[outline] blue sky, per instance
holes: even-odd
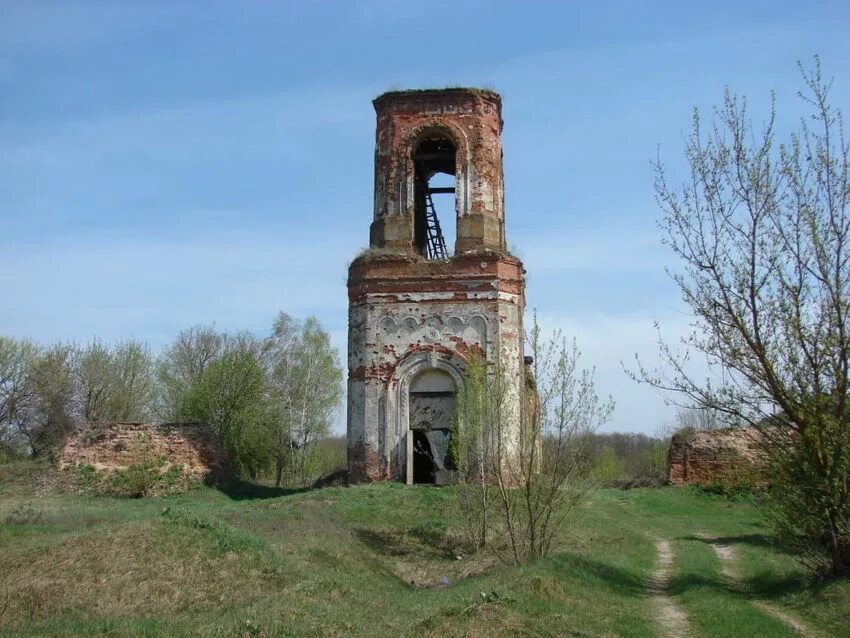
[[[754,120],[764,119],[771,89],[776,92],[780,129],[794,125],[802,111],[796,62],[820,53],[826,73],[837,76],[832,101],[842,107],[850,103],[850,6],[842,2],[290,2],[0,2],[0,236],[0,288],[5,294],[0,333],[42,341],[139,338],[159,350],[182,328],[212,321],[221,329],[266,332],[279,309],[298,316],[316,315],[331,332],[344,357],[347,303],[345,284],[347,263],[367,242],[372,210],[374,119],[371,98],[388,89],[472,84],[495,89],[503,95],[508,244],[527,262],[529,309],[537,308],[542,324],[576,338],[586,365],[596,365],[599,389],[618,401],[609,430],[654,432],[673,415],[656,391],[629,382],[620,366],[637,352],[651,364],[656,359],[654,320],[671,340],[686,332],[690,319],[664,269],[677,266],[660,242],[650,163],[658,149],[673,175],[683,175],[682,146],[694,106],[706,110],[720,101],[725,86],[749,96]]]

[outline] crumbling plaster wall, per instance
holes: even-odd
[[[393,478],[411,480],[411,437],[408,425],[408,389],[415,375],[429,368],[448,373],[459,390],[466,363],[473,352],[500,366],[507,388],[505,403],[506,420],[516,423],[517,433],[508,433],[505,443],[510,446],[517,440],[525,376],[523,352],[524,271],[521,262],[506,252],[501,134],[501,97],[492,91],[471,88],[388,92],[373,100],[377,118],[376,132],[374,214],[370,230],[370,250],[353,261],[349,271],[348,479],[353,482]],[[450,139],[454,145],[456,220],[442,219],[443,224],[456,223],[456,242],[452,259],[427,261],[414,250],[416,203],[414,154],[423,138]]]
[[[410,382],[419,372],[427,368],[442,369],[451,375],[459,389],[466,364],[473,352],[491,362],[500,361],[507,383],[506,411],[518,424],[523,377],[522,315],[524,306],[522,265],[512,257],[492,255],[456,258],[445,262],[410,261],[404,258],[384,258],[377,261],[353,264],[350,274],[348,423],[349,469],[351,482],[395,478],[404,480],[408,447],[407,394]]]

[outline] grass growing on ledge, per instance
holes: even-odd
[[[644,581],[655,565],[654,538],[670,538],[677,555],[672,594],[691,616],[695,636],[757,635],[785,629],[750,606],[748,596],[725,591],[711,549],[698,535],[722,536],[737,548],[742,581],[752,584],[753,595],[789,611],[826,635],[850,635],[843,617],[850,603],[850,583],[838,581],[820,589],[807,588],[793,559],[775,548],[760,515],[750,504],[701,495],[685,488],[600,490],[580,512],[550,558],[519,568],[506,567],[489,556],[468,556],[453,534],[454,507],[452,490],[387,484],[296,492],[246,486],[229,494],[206,486],[183,495],[131,500],[68,494],[43,489],[29,466],[19,464],[0,473],[0,634],[27,636],[74,635],[331,636],[428,635],[439,636],[656,636],[659,631],[652,599],[645,596]],[[712,614],[723,614],[723,623],[714,622]]]

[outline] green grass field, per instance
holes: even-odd
[[[656,539],[669,539],[675,558],[669,582],[669,596],[685,611],[694,636],[794,636],[796,632],[758,605],[765,602],[807,625],[812,635],[850,637],[850,581],[810,587],[792,557],[778,551],[758,511],[749,504],[705,496],[684,488],[597,491],[576,515],[550,558],[519,568],[505,566],[491,556],[462,556],[451,534],[456,518],[452,490],[387,484],[296,492],[258,487],[221,491],[203,486],[185,495],[143,500],[124,500],[61,493],[45,485],[42,470],[28,463],[0,467],[0,635],[147,636],[172,635],[233,636],[662,636],[656,600],[646,595],[646,582],[656,567]],[[720,539],[735,551],[739,586],[729,587],[708,537]]]

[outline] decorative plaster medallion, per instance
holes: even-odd
[[[427,341],[432,342],[439,340],[441,336],[440,332],[436,329],[432,327],[433,328],[428,328],[425,332],[424,337]]]

